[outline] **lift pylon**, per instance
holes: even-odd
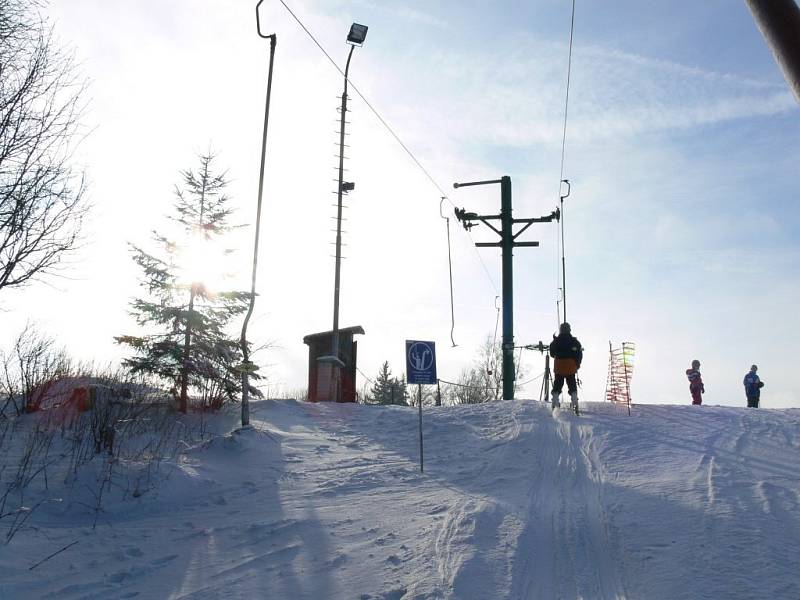
[[[539,245],[538,241],[516,241],[517,237],[534,223],[557,221],[561,218],[558,207],[549,215],[537,218],[514,219],[512,215],[512,199],[511,178],[504,175],[501,179],[475,182],[454,183],[454,188],[483,185],[501,184],[501,213],[496,215],[481,215],[456,208],[455,215],[467,231],[476,225],[476,221],[482,222],[500,236],[500,242],[488,243],[476,243],[476,247],[500,247],[502,251],[502,283],[503,329],[502,353],[503,357],[503,398],[507,400],[514,398],[514,381],[515,373],[513,353],[514,349],[513,330],[513,247],[534,247]],[[517,223],[525,224],[514,233],[513,227]],[[490,222],[500,220],[500,229]]]

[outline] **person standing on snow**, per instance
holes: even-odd
[[[554,336],[549,348],[550,356],[554,357],[554,371],[555,375],[552,392],[552,401],[554,406],[560,406],[560,396],[566,379],[573,410],[577,410],[578,403],[576,374],[582,362],[582,347],[579,341],[571,335],[571,328],[569,323],[565,322],[560,325],[558,336]]]
[[[699,360],[694,359],[691,364],[691,368],[686,370],[686,375],[689,381],[690,385],[689,387],[692,398],[692,405],[702,405],[702,395],[705,391],[700,371],[699,370],[700,364]]]
[[[745,376],[743,382],[747,399],[747,406],[758,408],[760,399],[760,390],[764,385],[757,374],[758,365],[752,365],[749,372]]]

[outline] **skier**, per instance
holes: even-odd
[[[705,392],[701,374],[699,370],[700,364],[699,360],[694,359],[691,364],[691,368],[686,370],[686,375],[690,383],[689,389],[692,396],[692,405],[702,405],[702,398],[701,394]]]
[[[757,408],[759,407],[760,395],[760,390],[764,385],[757,374],[758,365],[752,365],[749,372],[744,377],[743,383],[745,388],[745,392],[747,399],[747,406]]]
[[[549,348],[549,353],[554,359],[554,371],[555,375],[552,392],[552,402],[554,406],[560,406],[560,396],[566,379],[573,411],[578,412],[578,400],[576,374],[581,365],[583,353],[581,343],[571,335],[571,328],[569,323],[565,322],[560,325],[558,336],[554,336]]]

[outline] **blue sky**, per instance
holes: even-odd
[[[752,362],[760,364],[766,406],[800,406],[800,386],[792,374],[800,321],[794,312],[800,273],[796,173],[800,157],[800,112],[743,2],[577,2],[565,171],[573,185],[566,209],[568,317],[587,348],[582,394],[588,400],[603,398],[608,340],[637,342],[634,401],[685,402],[689,398],[684,372],[692,358],[701,359],[709,404],[745,404],[740,380]],[[125,242],[143,242],[168,209],[178,170],[192,165],[193,156],[212,144],[229,172],[243,223],[253,219],[268,44],[254,34],[253,3],[212,0],[125,3],[94,0],[52,0],[52,13],[59,36],[73,46],[93,87],[87,127],[94,129],[78,156],[90,174],[95,212],[89,243],[69,279],[53,282],[61,298],[54,308],[52,286],[38,285],[3,298],[6,310],[0,322],[4,336],[25,315],[37,320],[80,357],[116,361],[123,353],[110,339],[134,326],[125,314],[137,277]],[[457,205],[482,213],[496,212],[500,195],[490,188],[452,191],[452,181],[512,176],[516,217],[547,215],[557,204],[571,1],[394,3],[365,1],[287,2],[341,65],[346,56],[345,36],[352,20],[370,25],[367,41],[354,55],[350,76]],[[363,324],[359,353],[361,370],[373,376],[383,359],[402,372],[404,339],[437,340],[440,377],[454,379],[495,325],[494,298],[500,286],[499,252],[479,250],[489,278],[468,236],[452,221],[457,348],[450,348],[450,315],[444,221],[439,218],[439,193],[357,97],[352,102],[349,169],[357,188],[349,203],[342,285],[342,325]],[[258,301],[250,332],[274,346],[264,356],[275,392],[304,386],[307,353],[301,337],[330,327],[333,286],[330,225],[337,103],[342,79],[277,0],[263,6],[264,27],[278,34]],[[516,343],[545,342],[556,328],[557,240],[555,226],[539,225],[523,235],[542,247],[515,251]],[[523,353],[530,378],[541,372],[541,357]],[[491,232],[475,228],[474,240],[493,241]],[[247,265],[249,238],[243,236],[241,262]],[[538,396],[538,381],[527,392]]]

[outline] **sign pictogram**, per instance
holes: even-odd
[[[435,350],[435,342],[429,341],[406,340],[406,371],[408,384],[435,384],[437,380]]]

